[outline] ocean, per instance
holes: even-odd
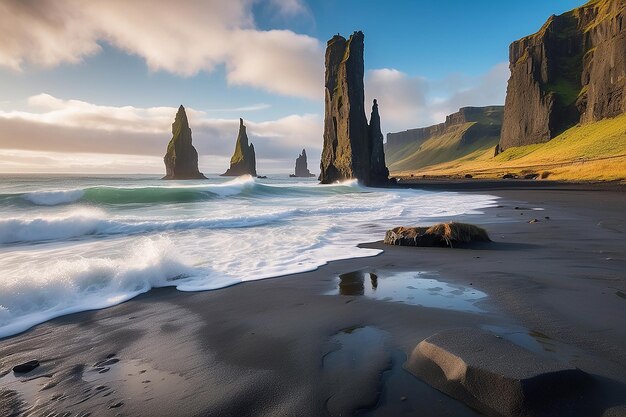
[[[482,209],[496,204],[496,196],[401,189],[364,188],[353,181],[330,185],[319,185],[315,179],[290,178],[285,175],[270,176],[266,180],[249,177],[229,178],[213,176],[207,180],[189,181],[162,181],[158,177],[145,175],[88,177],[49,175],[12,176],[3,174],[0,178],[0,337],[13,335],[52,318],[75,312],[103,308],[123,302],[157,287],[173,286],[182,291],[214,290],[250,280],[256,280],[312,270],[332,260],[376,255],[380,251],[356,247],[360,243],[382,240],[386,229],[400,225],[426,224],[469,214],[480,214]]]

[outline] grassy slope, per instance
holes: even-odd
[[[429,166],[417,171],[392,170],[392,175],[405,176],[412,174],[434,176],[455,176],[469,173],[478,178],[489,178],[498,177],[509,172],[519,174],[549,172],[548,179],[575,180],[626,180],[626,114],[617,117],[571,128],[547,143],[531,145],[509,149],[494,158],[492,149],[477,151],[449,162]]]
[[[460,146],[460,140],[464,132],[472,126],[475,122],[470,122],[458,126],[439,136],[431,138],[418,147],[412,143],[389,154],[386,160],[390,161],[389,168],[392,171],[400,171],[413,169],[416,167],[424,167],[458,159],[469,153],[473,153],[477,151],[484,151],[489,148],[493,149],[498,141],[498,137],[490,138],[485,138],[475,142],[470,145]]]

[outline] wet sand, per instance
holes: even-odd
[[[480,414],[436,390],[403,369],[407,356],[420,341],[442,330],[459,327],[475,327],[494,332],[537,353],[573,365],[592,375],[595,389],[587,395],[593,415],[626,415],[626,195],[618,186],[591,192],[587,186],[489,184],[474,181],[469,191],[498,195],[500,207],[485,209],[485,214],[457,219],[482,224],[495,242],[467,248],[403,248],[374,243],[363,246],[381,248],[386,252],[375,257],[335,261],[312,272],[247,283],[211,292],[182,293],[172,289],[159,289],[112,308],[67,316],[47,322],[15,337],[0,340],[0,415],[63,413],[101,415],[320,416],[373,415],[475,416]],[[354,271],[363,271],[363,287],[351,281],[342,292],[338,275]],[[24,376],[16,377],[10,368],[34,358],[42,365]],[[458,186],[446,182],[423,187],[440,190],[454,189]]]

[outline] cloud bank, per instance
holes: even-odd
[[[29,111],[0,111],[0,150],[0,172],[19,171],[17,164],[20,160],[22,172],[28,171],[25,164],[31,163],[31,172],[38,157],[53,171],[82,171],[80,161],[87,168],[91,165],[95,172],[120,169],[124,172],[160,172],[163,168],[162,158],[171,135],[171,127],[177,107],[154,107],[150,108],[103,106],[78,100],[64,100],[45,93],[28,98]],[[306,147],[312,157],[310,163],[313,168],[317,165],[322,143],[322,119],[316,114],[291,115],[274,120],[257,122],[245,120],[250,140],[255,144],[260,171],[273,173],[289,171],[302,148]],[[195,146],[201,156],[200,167],[210,174],[225,171],[234,148],[239,124],[239,119],[222,119],[209,117],[205,111],[188,108],[187,112]],[[151,161],[146,165],[131,166],[130,161]],[[94,163],[92,157],[100,153],[101,163]],[[77,157],[82,153],[89,157]]]
[[[142,57],[151,71],[164,71],[183,76],[192,76],[202,71],[211,72],[218,66],[224,65],[228,84],[248,86],[283,95],[320,99],[323,93],[323,46],[317,39],[287,30],[258,30],[255,26],[251,0],[192,0],[156,3],[152,0],[3,0],[0,4],[0,65],[20,72],[27,64],[48,68],[65,63],[76,63],[103,50],[100,43],[105,42],[130,54]],[[306,6],[299,0],[272,0],[267,3],[279,14],[291,17],[308,13]]]
[[[456,112],[459,108],[467,106],[481,106],[503,104],[506,92],[506,86],[509,76],[508,63],[501,63],[496,65],[483,75],[471,77],[459,73],[449,75],[437,80],[430,80],[419,76],[413,77],[395,69],[378,69],[367,71],[365,80],[367,107],[368,109],[373,98],[378,99],[383,132],[391,132],[426,126],[445,121],[446,115]]]

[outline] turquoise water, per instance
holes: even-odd
[[[0,337],[11,335],[54,317],[73,312],[102,308],[117,304],[156,287],[173,286],[182,291],[212,290],[247,281],[312,270],[332,260],[376,255],[378,250],[356,248],[359,243],[381,240],[386,229],[396,226],[430,222],[466,214],[479,214],[483,208],[495,205],[496,197],[403,189],[377,189],[361,187],[355,181],[330,185],[318,185],[316,180],[271,176],[267,179],[211,177],[207,180],[187,181],[162,181],[155,176],[101,177],[47,176],[4,176],[0,177]]]

